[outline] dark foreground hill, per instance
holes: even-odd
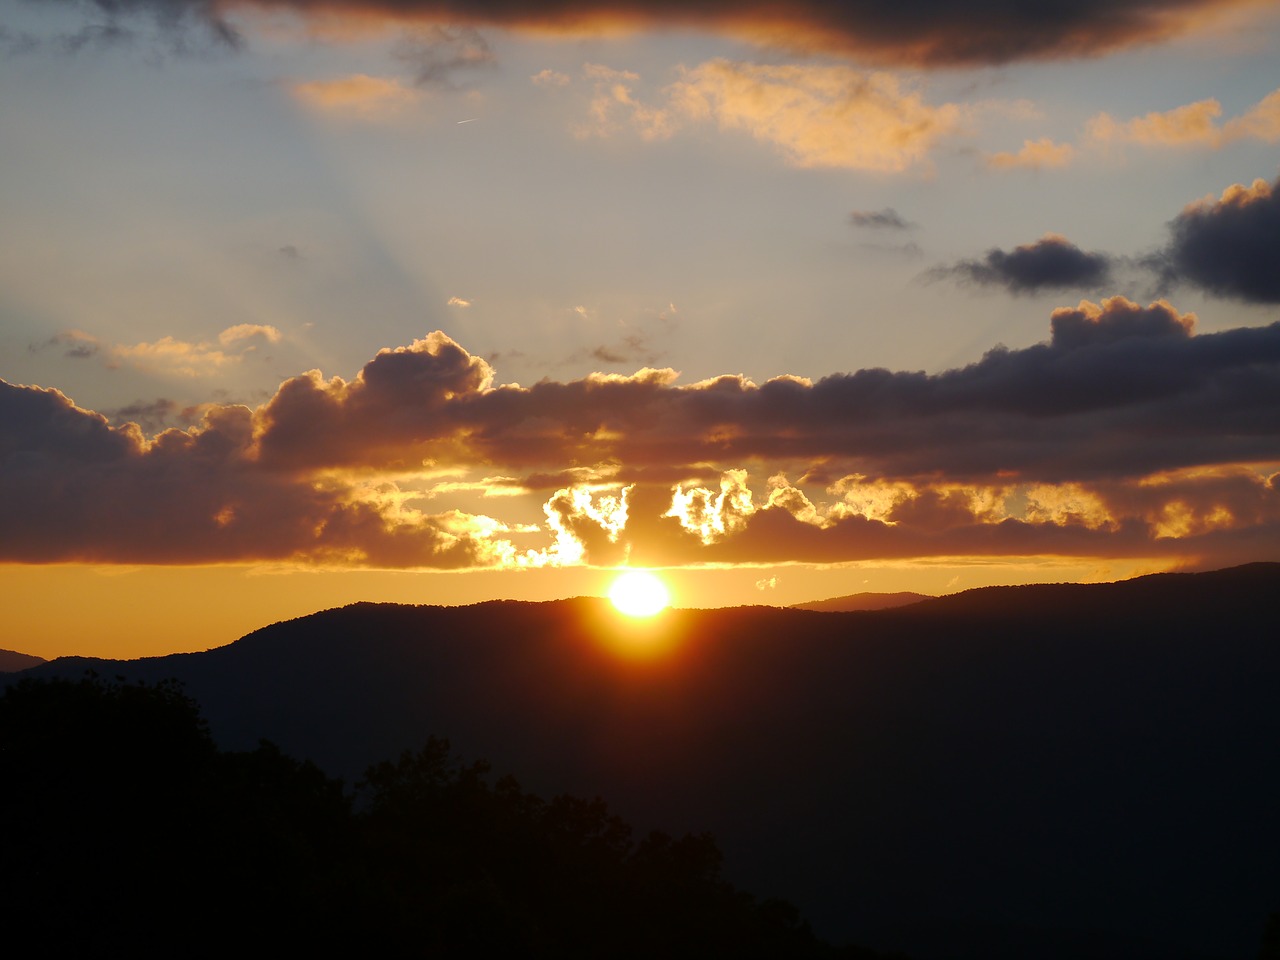
[[[536,792],[599,796],[640,827],[713,832],[736,884],[797,903],[822,937],[902,950],[918,958],[1248,958],[1256,955],[1266,917],[1280,905],[1280,644],[1275,626],[1280,564],[1257,564],[1212,574],[1164,575],[1109,585],[987,588],[889,610],[837,614],[767,608],[668,612],[648,622],[623,621],[603,601],[499,602],[453,608],[361,604],[267,627],[217,651],[122,663],[64,658],[25,673],[179,679],[203,708],[221,745],[247,750],[262,737],[351,779],[368,763],[442,734],[464,756],[486,758]],[[659,650],[647,659],[627,655],[634,649]]]
[[[624,960],[732,958],[736,960],[894,960],[859,947],[834,948],[816,938],[791,904],[758,900],[723,880],[720,853],[709,835],[636,835],[601,802],[561,796],[545,801],[507,778],[493,779],[484,763],[464,764],[452,757],[446,742],[430,738],[421,750],[372,766],[354,792],[266,743],[253,751],[219,750],[201,721],[197,706],[171,684],[125,684],[88,678],[19,681],[0,694],[0,783],[22,785],[0,792],[0,822],[19,827],[5,832],[0,911],[37,938],[41,954],[95,956],[126,944],[130,957],[241,955],[250,943],[258,954],[397,957],[519,957],[534,960]]]

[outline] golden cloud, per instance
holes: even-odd
[[[1041,138],[1035,141],[1025,140],[1021,149],[1015,153],[1003,152],[987,155],[986,164],[994,170],[1022,169],[1062,168],[1070,164],[1075,155],[1075,148],[1068,144],[1059,144],[1048,138]]]
[[[318,111],[372,119],[384,117],[416,102],[422,97],[422,92],[391,78],[370,76],[365,74],[353,74],[331,80],[302,82],[296,83],[290,88],[293,95],[304,104]]]
[[[1154,112],[1122,122],[1103,112],[1090,120],[1086,132],[1088,139],[1101,144],[1133,143],[1148,147],[1203,147],[1216,149],[1240,140],[1251,139],[1272,142],[1280,140],[1280,89],[1269,94],[1244,114],[1221,124],[1222,106],[1216,99],[1209,98],[1162,112]]]

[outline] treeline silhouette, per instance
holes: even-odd
[[[0,812],[5,829],[2,910],[15,926],[39,931],[41,951],[55,954],[70,947],[182,954],[243,947],[358,949],[361,955],[573,957],[804,957],[867,960],[883,955],[851,946],[837,948],[816,939],[793,905],[740,892],[721,877],[721,854],[710,834],[675,837],[656,832],[640,838],[599,799],[539,798],[508,777],[492,781],[487,763],[459,761],[442,738],[369,768],[354,790],[264,741],[252,752],[218,749],[196,705],[176,683],[107,682],[92,675],[79,680],[25,680],[7,688],[0,700]]]

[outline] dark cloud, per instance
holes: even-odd
[[[131,45],[136,39],[136,32],[115,22],[88,25],[74,33],[64,35],[58,38],[57,43],[63,52],[74,54],[86,49],[108,49],[113,47]]]
[[[1259,178],[1251,187],[1236,185],[1224,192],[1219,200],[1206,200],[1188,207],[1171,224],[1172,240],[1154,263],[1168,284],[1188,283],[1220,296],[1256,303],[1280,303],[1280,181],[1279,177],[1271,186]]]
[[[854,211],[849,214],[850,223],[854,226],[860,228],[906,230],[915,225],[907,221],[893,208],[886,208],[879,211]]]
[[[465,84],[458,77],[494,68],[496,59],[489,44],[477,30],[471,27],[449,27],[434,25],[416,31],[402,39],[393,49],[393,56],[411,68],[416,86],[453,90],[461,89]]]
[[[25,33],[14,37],[0,26],[0,47],[11,54],[47,49],[74,55],[86,50],[100,50],[146,42],[156,50],[180,56],[204,56],[212,52],[238,49],[243,46],[243,37],[221,14],[219,0],[83,0],[77,4],[91,17],[99,17],[75,30],[40,36]],[[155,29],[145,33],[135,28],[145,21]]]
[[[91,5],[99,9],[112,21],[121,16],[140,14],[147,16],[158,26],[163,34],[173,37],[180,37],[194,31],[215,43],[226,47],[237,48],[243,44],[243,38],[220,13],[222,6],[217,0],[87,0]]]
[[[30,53],[39,49],[42,44],[40,39],[27,32],[21,32],[15,33],[0,24],[0,50],[7,56],[15,56]]]
[[[782,5],[762,0],[709,0],[695,5],[676,0],[627,0],[605,3],[582,0],[337,0],[240,0],[240,5],[276,10],[343,12],[447,23],[571,31],[603,27],[639,27],[662,24],[721,30],[774,46],[852,53],[873,62],[934,66],[1003,63],[1027,59],[1050,59],[1097,55],[1132,45],[1157,41],[1198,28],[1208,14],[1248,4],[1252,0],[1076,0],[1070,3],[1012,3],[1007,0],[898,0],[845,0],[837,4],[815,0],[798,0]],[[236,6],[209,0],[93,0],[106,13],[146,12],[163,24],[177,24],[196,16],[227,44],[240,39],[221,14]]]
[[[1158,301],[1145,308],[1123,298],[1115,298],[1107,303],[1104,311],[1086,301],[1076,308],[1059,308],[1052,313],[1050,326],[1053,346],[1066,350],[1080,349],[1093,345],[1113,344],[1128,338],[1165,338],[1186,339],[1194,332],[1195,318],[1193,314],[1180,314],[1164,301]]]
[[[86,359],[91,358],[102,352],[101,344],[92,336],[76,331],[68,331],[54,335],[41,343],[29,345],[29,352],[36,353],[51,349],[61,349],[64,357],[72,359]]]
[[[249,408],[229,406],[208,409],[199,425],[188,431],[169,430],[147,444],[133,424],[113,429],[102,416],[78,408],[59,391],[0,383],[0,558],[28,562],[198,562],[278,560],[450,568],[485,564],[483,538],[469,537],[447,518],[401,515],[388,491],[372,490],[362,497],[352,486],[262,469],[253,456],[253,416]]]
[[[138,401],[103,413],[116,424],[135,423],[148,435],[153,435],[175,426],[189,426],[199,420],[199,414],[195,408],[182,406],[172,400],[165,398],[158,398],[152,401]]]
[[[971,478],[1003,473],[1046,481],[1144,473],[1194,464],[1280,460],[1280,324],[1192,336],[1193,318],[1160,301],[1144,309],[1120,297],[1054,312],[1051,342],[1020,350],[995,349],[971,366],[934,375],[870,369],[808,382],[785,377],[757,385],[737,375],[676,387],[672,371],[646,370],[632,376],[596,374],[581,380],[487,389],[491,369],[441,334],[374,359],[354,381],[324,380],[317,374],[291,379],[257,415],[262,462],[308,468],[378,466],[427,461],[465,465],[480,463],[527,470],[611,461],[628,468],[767,461],[808,465],[835,460],[846,470],[884,476],[946,475]]]
[[[1079,289],[1097,289],[1109,283],[1114,259],[1107,254],[1086,252],[1062,236],[1047,234],[1036,242],[1019,246],[1008,252],[998,249],[989,250],[981,260],[968,260],[932,271],[927,275],[929,279],[956,277],[986,286],[1002,286],[1015,294],[1032,293],[1042,290]]]
[[[612,365],[631,364],[651,364],[657,362],[663,355],[661,351],[656,350],[650,345],[648,337],[641,333],[624,336],[619,343],[612,345],[602,345],[592,348],[577,356],[573,359],[590,359],[602,364]]]

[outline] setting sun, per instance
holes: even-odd
[[[623,573],[614,581],[609,593],[609,598],[617,609],[628,616],[639,617],[652,616],[667,607],[670,601],[668,590],[661,580],[651,572],[643,570],[630,570]]]

